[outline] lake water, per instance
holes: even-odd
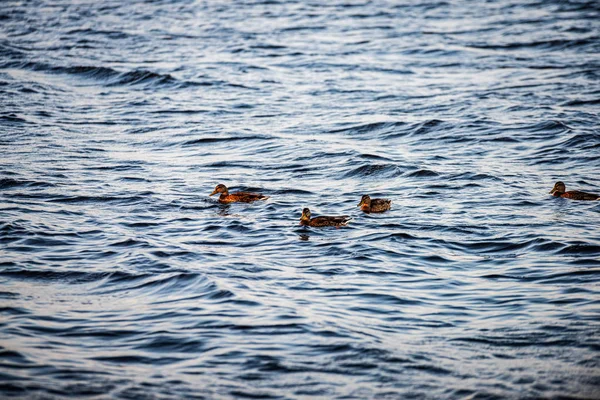
[[[600,203],[553,198],[548,193],[558,179],[570,188],[600,193],[600,5],[594,1],[237,1],[2,1],[0,16],[0,398],[235,399],[409,399],[600,398]],[[218,183],[271,196],[265,203],[222,205],[208,196]],[[315,215],[351,215],[348,228],[301,228],[299,217],[305,206]],[[363,194],[393,199],[391,212],[365,215],[356,206]]]

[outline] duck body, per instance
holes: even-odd
[[[221,193],[218,200],[220,203],[227,204],[235,202],[249,203],[260,200],[265,200],[270,197],[260,194],[244,192],[239,192],[229,193],[227,187],[222,184],[218,184],[215,189],[209,196],[213,196],[214,194]]]
[[[361,210],[366,213],[381,213],[391,209],[391,205],[392,201],[387,199],[378,199],[380,198],[371,199],[369,195],[363,195],[360,202],[357,206],[361,207]]]
[[[600,196],[595,194],[588,193],[580,191],[566,191],[565,183],[561,182],[557,182],[554,186],[550,192],[554,197],[569,198],[567,199],[578,200],[591,201],[600,200]]]
[[[231,203],[236,202],[249,203],[260,200],[265,200],[269,197],[261,194],[257,194],[244,192],[236,192],[231,194],[221,194],[218,201],[221,203]]]
[[[571,199],[576,200],[584,200],[589,201],[600,200],[600,196],[594,194],[578,191],[569,191],[562,193],[558,192],[554,192],[552,196]]]
[[[303,208],[302,216],[300,220],[300,224],[304,226],[319,227],[325,227],[329,226],[338,227],[347,225],[348,221],[352,219],[348,216],[322,216],[311,218],[311,214],[309,208]]]

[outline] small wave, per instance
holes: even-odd
[[[114,247],[128,247],[126,248],[135,247],[151,247],[151,245],[146,241],[138,240],[129,238],[121,241],[110,244],[107,246]]]
[[[164,353],[166,352],[171,353],[198,353],[204,350],[206,346],[206,341],[195,339],[188,339],[173,335],[160,334],[146,340],[142,343],[135,346],[132,348],[139,350],[146,350],[151,352]]]
[[[403,122],[375,122],[377,123],[372,123],[357,125],[349,127],[330,130],[329,133],[340,133],[355,134],[359,135],[371,133],[385,133],[392,132],[394,128],[401,127],[407,124]]]
[[[186,147],[205,144],[227,142],[245,141],[260,140],[265,140],[269,137],[254,135],[250,135],[248,136],[221,137],[203,138],[195,139],[187,141],[182,143],[181,146]]]
[[[127,72],[120,72],[111,68],[94,66],[73,66],[71,67],[49,67],[49,70],[54,73],[65,73],[71,75],[83,76],[87,78],[104,81],[107,86],[151,84],[156,85],[172,84],[177,82],[175,78],[168,74],[162,74],[150,71],[139,69]]]
[[[401,305],[417,305],[424,304],[424,302],[417,300],[411,300],[398,297],[390,294],[376,293],[362,293],[353,295],[360,299],[366,300],[370,303],[378,304]]]
[[[451,241],[447,241],[439,239],[432,240],[432,242],[447,247],[455,249],[463,249],[470,253],[481,254],[500,253],[518,256],[514,253],[519,250],[530,249],[533,251],[546,251],[559,249],[565,246],[564,244],[540,238],[526,240],[513,242],[504,240],[482,240],[474,242]]]
[[[93,282],[102,280],[114,274],[125,274],[123,273],[95,272],[75,271],[62,271],[40,270],[6,270],[4,271],[0,271],[0,276],[20,280],[26,280],[52,282],[59,282],[73,284],[80,284]]]
[[[402,124],[403,129],[399,130],[397,129],[385,135],[386,139],[390,139],[408,136],[421,136],[426,135],[433,132],[438,132],[442,128],[446,126],[446,124],[444,121],[436,119],[431,119],[420,123],[406,124]]]
[[[207,279],[204,275],[193,272],[173,272],[175,273],[151,274],[130,274],[124,273],[107,275],[92,292],[96,294],[114,294],[123,293],[132,296],[137,292],[144,296],[155,296],[165,294],[165,298],[158,296],[154,304],[163,304],[184,299],[188,300],[201,299],[218,303],[231,301],[235,300],[235,294],[228,290],[219,288],[217,284]]]
[[[478,142],[483,143],[489,142],[496,143],[519,143],[522,141],[518,139],[513,137],[503,136],[496,136],[498,137],[486,138],[482,138],[478,140]]]
[[[15,68],[57,74],[63,74],[101,81],[105,86],[119,86],[128,85],[132,86],[139,85],[147,85],[151,84],[157,86],[171,85],[173,86],[186,84],[191,86],[197,82],[182,82],[178,80],[171,75],[140,69],[125,72],[121,72],[109,67],[97,66],[58,66],[37,62],[27,62],[9,61],[0,65],[3,68]]]
[[[566,102],[561,105],[565,106],[579,106],[596,105],[600,104],[600,99],[592,99],[590,100],[573,100]]]
[[[68,35],[73,35],[77,37],[84,37],[96,35],[106,36],[108,39],[115,40],[127,38],[129,35],[125,32],[121,31],[99,30],[88,28],[78,28],[76,29],[72,29],[64,33]]]
[[[11,45],[5,43],[1,43],[0,46],[0,57],[7,60],[12,58],[17,59],[22,59],[26,57],[27,53],[21,48]]]
[[[284,189],[276,190],[272,192],[273,194],[294,195],[301,195],[299,196],[313,194],[313,192],[306,190],[294,188],[292,189],[286,189],[288,188]]]
[[[519,42],[500,44],[470,44],[469,47],[480,49],[493,50],[516,50],[531,49],[550,50],[557,51],[555,50],[574,49],[579,48],[581,52],[586,47],[597,45],[597,38],[590,38],[588,39],[561,39],[537,41],[525,42]]]
[[[255,45],[251,45],[250,48],[253,49],[257,49],[274,50],[287,49],[288,47],[283,45],[267,44],[259,44]]]
[[[551,274],[537,273],[533,273],[525,275],[518,275],[494,273],[482,275],[482,278],[489,279],[500,279],[513,280],[527,282],[550,283],[559,283],[562,285],[570,284],[593,283],[599,281],[600,274],[600,270],[596,268],[597,269],[575,269]]]
[[[0,315],[3,315],[18,316],[31,314],[31,312],[23,308],[17,307],[4,307],[0,306]],[[1,294],[4,292],[0,292],[0,299],[7,299]],[[2,356],[0,353],[0,358],[1,360]]]
[[[550,339],[546,340],[538,335],[527,337],[520,337],[516,335],[512,337],[501,336],[503,337],[472,337],[449,339],[455,341],[483,344],[496,347],[515,347],[519,348],[523,347],[538,346],[542,347],[545,346],[561,346],[572,345],[572,342],[567,340],[554,340]]]
[[[361,154],[359,157],[363,159],[369,160],[388,161],[393,161],[391,158],[385,157],[378,154]]]
[[[525,129],[533,133],[545,132],[552,133],[560,133],[569,132],[573,129],[561,121],[551,120],[553,121],[546,121],[534,124],[526,127]]]
[[[187,358],[166,357],[162,356],[156,357],[136,356],[130,355],[120,355],[118,356],[103,356],[91,357],[92,360],[100,361],[120,365],[126,364],[152,365],[160,366],[161,365],[167,365],[177,363],[186,360]]]
[[[418,169],[420,170],[409,172],[408,172],[404,175],[407,177],[421,178],[436,177],[440,175],[440,174],[434,171],[425,169]]]
[[[420,364],[416,365],[410,365],[406,366],[406,368],[411,369],[415,369],[421,372],[425,372],[430,373],[436,375],[449,375],[453,373],[454,372],[444,368],[442,368],[442,367],[429,364]]]
[[[428,133],[434,130],[441,125],[445,123],[443,122],[445,121],[434,119],[422,122],[412,134],[419,135],[427,133]]]
[[[47,200],[48,202],[55,203],[75,204],[96,203],[110,203],[129,204],[133,204],[147,201],[149,199],[146,197],[137,195],[133,196],[86,196],[82,195],[80,196],[76,196],[53,198]]]
[[[152,275],[132,276],[126,277],[126,283],[137,283],[133,286],[124,286],[125,280],[120,277],[118,280],[111,279],[106,281],[101,287],[113,286],[117,281],[119,284],[113,292],[145,289],[144,290],[150,289],[162,291],[167,291],[176,287],[180,289],[186,286],[191,282],[194,282],[198,280],[204,280],[205,278],[198,274],[194,273],[176,273],[165,276],[164,274],[158,275],[154,274]]]
[[[0,299],[9,300],[13,300],[18,298],[21,296],[17,293],[16,293],[5,291],[0,291]]]
[[[473,181],[488,180],[497,181],[501,181],[502,179],[492,175],[483,173],[466,172],[460,174],[448,176],[448,181],[462,180]]]
[[[145,70],[135,70],[130,72],[120,73],[114,80],[109,83],[109,86],[130,85],[135,85],[151,83],[154,85],[159,85],[172,84],[178,81],[169,74],[162,74]]]
[[[28,246],[40,248],[46,248],[60,246],[67,246],[73,243],[68,241],[63,240],[59,240],[55,238],[35,237],[27,238],[18,243],[22,246]]]
[[[559,145],[560,148],[569,148],[569,149],[584,145],[588,147],[592,145],[600,144],[600,136],[596,134],[577,134],[570,137]]]
[[[56,73],[64,73],[74,75],[79,75],[94,79],[105,80],[116,78],[120,74],[112,68],[103,67],[89,66],[57,67],[53,67],[47,66],[49,70]],[[46,69],[40,66],[41,67],[32,69],[42,70]]]
[[[390,164],[371,164],[369,165],[364,165],[356,168],[349,172],[344,175],[345,178],[352,178],[350,177],[358,178],[362,177],[367,178],[391,178],[399,176],[403,174],[404,170],[396,165]]]
[[[0,115],[0,121],[10,124],[28,124],[30,123],[27,119],[20,117],[13,113],[8,114]]]
[[[21,180],[9,178],[0,179],[0,189],[9,189],[19,187],[54,187],[55,185],[51,183],[37,181]]]
[[[294,26],[282,28],[281,27],[280,32],[294,32],[307,30],[310,31],[322,31],[327,29],[327,27],[322,25],[310,25],[304,26],[300,25],[298,26]]]
[[[593,245],[585,243],[580,244],[575,244],[569,245],[560,250],[558,254],[580,254],[588,256],[591,255],[600,255],[600,245]]]

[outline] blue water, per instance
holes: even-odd
[[[0,2],[0,397],[101,399],[242,398],[289,399],[407,399],[600,398],[600,203],[553,198],[548,193],[557,179],[571,188],[600,194],[600,5],[594,1],[240,1],[233,3],[213,1],[54,1]],[[265,203],[222,205],[208,195],[218,183],[271,196]],[[349,215],[354,218],[346,228],[303,228],[298,223],[304,206],[315,215]],[[394,200],[389,213],[365,215],[356,207],[363,193]]]

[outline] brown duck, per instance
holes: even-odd
[[[210,195],[211,196],[218,193],[222,193],[221,194],[218,201],[221,203],[228,203],[237,202],[250,203],[259,200],[265,200],[270,197],[259,194],[245,192],[241,192],[229,193],[227,187],[222,184],[218,184]]]
[[[363,195],[360,202],[357,206],[361,207],[361,210],[366,213],[380,213],[385,211],[390,210],[392,201],[387,199],[380,199],[376,198],[372,200],[369,195]]]
[[[345,226],[351,218],[348,216],[322,216],[311,218],[311,213],[308,208],[304,208],[300,220],[300,224],[305,226],[318,227],[334,226],[335,227]]]
[[[566,185],[560,181],[555,184],[553,188],[550,192],[553,196],[558,197],[566,198],[576,200],[599,200],[600,196],[595,194],[587,193],[579,191],[566,191]]]

